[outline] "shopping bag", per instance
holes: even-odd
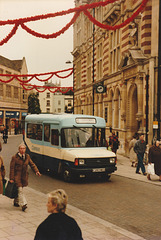
[[[9,180],[8,182],[5,190],[5,196],[6,196],[12,199],[17,197],[18,195],[18,189],[15,183],[13,182],[12,184]]]
[[[150,163],[152,164],[148,163],[147,169],[147,173],[153,175],[155,175],[154,167],[154,163]]]
[[[5,195],[5,189],[7,180],[5,179],[3,179],[3,195]]]

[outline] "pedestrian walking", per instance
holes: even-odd
[[[116,136],[114,131],[113,131],[111,136],[109,138],[109,144],[111,147],[113,152],[116,154],[117,150],[119,147],[120,142],[119,142],[117,134]]]
[[[3,159],[0,155],[0,194],[3,194],[3,183],[5,176],[5,168],[3,160]],[[0,152],[2,150],[2,146],[0,141]]]
[[[134,147],[136,142],[138,139],[137,140],[137,136],[135,133],[131,140],[129,144],[129,154],[131,165],[131,167],[136,167],[137,163],[137,155],[134,151]]]
[[[0,157],[0,194],[3,194],[3,183],[5,176],[5,168],[3,160],[1,156]]]
[[[144,134],[141,134],[140,137],[140,139],[136,141],[136,142],[134,146],[134,152],[137,154],[138,162],[136,170],[137,175],[138,174],[142,174],[139,172],[140,168],[141,168],[143,175],[147,175],[147,173],[145,171],[145,167],[143,163],[144,154],[146,149],[146,142],[144,140]]]
[[[159,176],[159,181],[161,181],[161,148],[159,146],[160,142],[157,140],[151,148],[150,146],[149,153],[149,164],[150,164],[154,163],[154,168],[155,174]],[[147,175],[148,180],[151,180],[150,174]]]
[[[48,197],[47,210],[50,214],[37,228],[34,240],[83,240],[82,235],[80,228],[77,223],[73,218],[69,216],[65,213],[68,199],[68,197],[65,191],[61,189],[58,189],[54,191],[50,193],[49,193]]]
[[[7,143],[8,135],[8,130],[6,126],[3,131],[3,139],[4,143]]]
[[[29,155],[27,154],[26,153],[26,147],[24,144],[20,144],[18,149],[20,150],[12,157],[10,165],[10,183],[15,182],[18,188],[18,196],[15,200],[14,198],[14,205],[15,207],[19,207],[19,205],[22,209],[22,211],[25,211],[27,207],[27,202],[22,189],[28,185],[28,165],[30,166],[32,170],[36,173],[37,176],[41,176],[41,175],[38,169],[31,159]]]

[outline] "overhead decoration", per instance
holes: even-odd
[[[45,86],[47,85],[40,86],[29,84],[21,84],[24,90],[31,90],[35,89],[37,92],[41,93],[45,91],[45,90],[49,90],[51,93],[60,92],[64,94],[68,92],[69,90],[73,91],[73,87],[65,87],[49,86]]]
[[[101,6],[106,6],[107,4],[115,2],[119,0],[105,0],[107,1],[88,4],[82,5],[78,7],[59,12],[42,15],[33,16],[25,18],[21,18],[12,20],[1,20],[0,22],[0,26],[11,25],[13,25],[13,27],[9,34],[3,39],[0,42],[0,46],[1,46],[9,41],[14,34],[16,34],[17,29],[21,26],[21,28],[28,32],[28,33],[33,35],[33,36],[46,39],[55,38],[62,34],[67,30],[68,30],[70,26],[74,23],[82,11],[87,17],[88,17],[90,21],[101,28],[109,30],[113,30],[118,29],[126,25],[132,21],[133,21],[136,16],[143,10],[146,5],[148,1],[149,0],[142,0],[142,2],[139,7],[133,14],[130,18],[126,19],[125,21],[118,25],[112,26],[103,24],[95,19],[89,12],[88,10],[91,9]],[[65,25],[62,29],[57,32],[49,34],[42,34],[35,31],[30,28],[25,23],[37,21],[64,15],[71,14],[71,13],[75,13],[74,14],[70,22]]]
[[[0,74],[0,78],[0,82],[7,83],[8,83],[16,79],[17,80],[22,84],[30,82],[30,81],[35,79],[42,82],[46,82],[51,79],[54,75],[59,78],[63,79],[67,78],[72,75],[73,71],[73,68],[68,68],[68,69],[52,72],[36,74],[25,74],[21,75],[7,74]],[[61,76],[61,73],[65,73],[65,72],[69,72],[70,73],[66,73],[68,74],[64,76]],[[48,76],[48,75],[50,76],[44,79],[40,79],[41,75],[42,77],[47,76]],[[4,81],[1,77],[6,77],[10,79],[5,80]],[[22,77],[23,79],[23,80],[21,79]]]

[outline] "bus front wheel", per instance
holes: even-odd
[[[64,167],[63,170],[62,174],[63,176],[64,181],[67,182],[71,182],[72,178],[71,172],[69,168],[68,167]]]

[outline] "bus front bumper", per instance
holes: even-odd
[[[98,175],[109,175],[117,170],[117,166],[109,166],[107,167],[91,168],[71,168],[70,171],[71,169],[71,174],[76,177],[84,178],[93,176]]]

